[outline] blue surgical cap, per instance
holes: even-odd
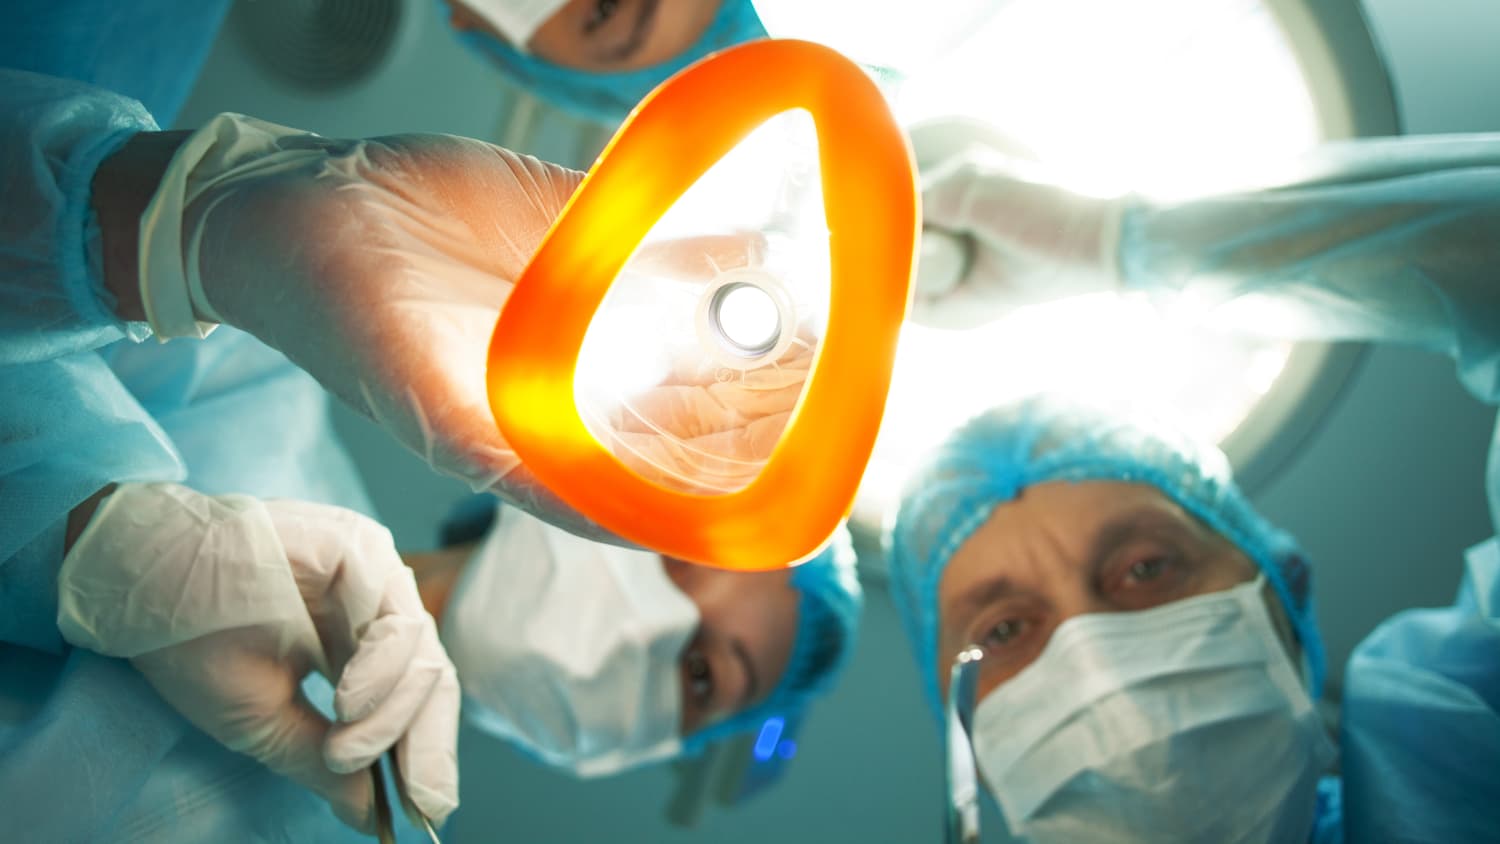
[[[1304,559],[1293,539],[1261,518],[1233,482],[1228,461],[1218,449],[1187,436],[1153,417],[1116,411],[1057,396],[1036,396],[980,414],[947,438],[905,484],[895,521],[885,538],[894,602],[903,621],[931,702],[938,702],[939,583],[950,558],[999,505],[1012,499],[1027,486],[1052,481],[1112,480],[1150,484],[1237,546],[1264,572],[1290,617],[1308,665],[1313,695],[1322,687],[1325,657],[1309,599],[1309,575]]]
[[[749,0],[724,0],[714,19],[696,42],[678,55],[664,62],[642,69],[617,72],[599,72],[563,66],[527,53],[488,33],[468,29],[459,33],[460,40],[496,65],[506,76],[525,89],[555,106],[583,118],[609,124],[619,123],[655,87],[690,64],[718,50],[767,35]]]
[[[778,684],[763,702],[684,738],[684,750],[693,754],[719,739],[756,730],[770,717],[798,718],[813,700],[829,690],[852,654],[862,601],[862,592],[855,570],[855,556],[846,531],[841,528],[830,547],[793,570],[791,584],[799,593],[798,628],[787,668]]]

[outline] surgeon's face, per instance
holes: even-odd
[[[682,685],[682,732],[683,736],[763,701],[785,673],[797,631],[799,594],[790,583],[791,571],[749,572],[719,570],[664,558],[667,575],[699,606],[701,625],[685,648],[679,662]]]
[[[1045,482],[1025,489],[1017,498],[996,507],[986,522],[955,552],[940,581],[939,688],[946,688],[947,669],[960,649],[972,643],[985,650],[975,699],[980,699],[1035,660],[1061,623],[1082,614],[1144,610],[1188,597],[1223,590],[1256,577],[1257,568],[1234,544],[1201,523],[1153,486],[1123,482]],[[1273,617],[1285,624],[1273,600]]]
[[[598,72],[626,71],[652,66],[676,57],[697,42],[715,16],[722,0],[570,0],[540,26],[525,47],[539,57],[562,66]],[[459,30],[480,30],[505,41],[505,37],[459,0],[450,0],[452,26]]]

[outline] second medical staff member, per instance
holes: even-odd
[[[973,643],[985,653],[973,734],[979,768],[1014,831],[1037,841],[1493,841],[1493,795],[1500,792],[1500,616],[1500,539],[1471,548],[1458,600],[1450,609],[1406,611],[1383,624],[1355,650],[1346,672],[1339,746],[1342,778],[1318,782],[1334,750],[1311,707],[1322,681],[1321,647],[1310,609],[1307,565],[1292,540],[1260,518],[1235,488],[1222,455],[1155,421],[1039,398],[981,416],[947,440],[905,491],[889,544],[896,594],[928,689],[936,700],[954,654]],[[928,294],[917,315],[951,323],[957,301],[998,311],[1045,297],[1046,280],[1067,280],[1067,291],[1122,289],[1192,293],[1215,320],[1278,334],[1408,343],[1451,355],[1467,388],[1485,402],[1500,400],[1500,296],[1493,282],[1500,263],[1500,136],[1365,140],[1325,147],[1289,166],[1287,179],[1266,189],[1169,205],[1086,199],[972,157],[950,163],[928,185],[927,223],[973,238],[972,262],[957,286]],[[1500,456],[1492,452],[1487,480],[1492,515],[1500,509]]]
[[[768,717],[800,715],[829,686],[852,651],[861,596],[851,548],[841,532],[830,548],[792,570],[741,572],[711,568],[578,537],[511,507],[496,508],[491,497],[466,502],[444,529],[446,550],[407,557],[463,682],[467,719],[481,730],[500,736],[541,762],[581,777],[603,776],[704,749],[715,740],[756,730]]]

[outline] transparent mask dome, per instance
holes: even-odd
[[[637,474],[671,489],[712,495],[737,491],[752,482],[769,459],[800,399],[826,325],[830,287],[828,230],[823,207],[816,132],[810,114],[796,109],[775,116],[752,132],[682,195],[652,228],[605,296],[585,338],[575,377],[575,399],[585,424],[596,439]]]

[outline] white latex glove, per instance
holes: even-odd
[[[663,485],[698,494],[723,494],[746,486],[760,473],[782,435],[809,374],[814,356],[813,349],[794,346],[776,367],[735,375],[721,382],[715,369],[706,366],[676,371],[667,381],[634,399],[631,411],[620,410],[611,416],[608,442],[613,453],[635,473]]]
[[[326,505],[235,496],[208,497],[176,484],[128,484],[106,497],[66,556],[59,575],[59,629],[71,644],[132,661],[171,706],[229,748],[246,754],[324,796],[343,820],[362,831],[374,832],[374,791],[368,767],[391,746],[399,744],[400,776],[415,807],[438,824],[458,805],[457,738],[460,696],[456,673],[439,641],[434,621],[424,610],[410,571],[402,563],[385,528],[354,512]],[[336,723],[330,723],[301,694],[300,683],[313,670],[335,681]]]
[[[916,322],[941,328],[973,328],[991,321],[1018,307],[1084,294],[1119,289],[1116,255],[1121,202],[1081,196],[1049,182],[1023,163],[971,146],[923,171],[924,232],[912,316]]]
[[[378,423],[438,470],[467,480],[476,490],[491,487],[518,506],[579,530],[580,520],[531,481],[498,431],[489,407],[484,376],[488,345],[499,311],[537,245],[581,179],[581,174],[478,141],[441,135],[398,136],[366,141],[331,140],[237,115],[219,115],[183,143],[142,218],[140,274],[143,303],[154,330],[162,337],[200,335],[218,321],[236,325],[281,351],[345,403]]]

